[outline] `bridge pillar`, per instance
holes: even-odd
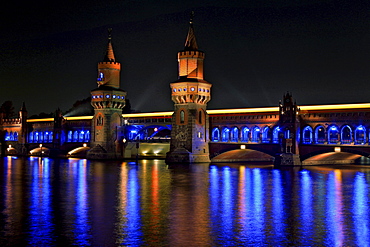
[[[299,145],[298,137],[300,129],[299,128],[300,123],[299,120],[299,109],[291,94],[288,91],[283,97],[283,102],[280,102],[279,107],[279,125],[282,129],[283,133],[281,133],[281,149],[279,153],[275,157],[274,166],[300,166],[301,162],[299,152]]]
[[[166,163],[191,163],[210,162],[208,142],[209,144],[209,119],[206,110],[206,106],[211,97],[211,84],[203,79],[203,68],[204,52],[198,50],[193,28],[192,18],[185,44],[184,50],[178,52],[179,74],[179,79],[170,84],[172,95],[172,100],[174,103],[174,113],[172,117],[172,125],[170,150],[167,154],[166,159]]]

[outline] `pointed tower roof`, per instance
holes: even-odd
[[[106,53],[104,58],[104,62],[115,62],[115,59],[112,45],[111,34],[112,30],[110,27],[108,30],[108,43]]]
[[[192,10],[189,24],[189,30],[186,39],[185,46],[184,50],[195,51],[199,50],[198,49],[198,46],[196,40],[196,39],[194,31],[193,24],[194,10],[193,12]]]

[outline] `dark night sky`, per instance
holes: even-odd
[[[2,6],[0,46],[0,103],[11,99],[18,110],[24,100],[30,114],[49,113],[59,107],[64,111],[68,110],[76,100],[87,98],[92,89],[96,88],[97,63],[103,59],[107,41],[107,27],[113,27],[113,43],[116,59],[122,64],[121,79],[121,88],[127,91],[133,108],[142,111],[168,111],[173,109],[170,93],[169,83],[177,79],[177,52],[183,49],[191,10],[195,11],[194,27],[199,48],[206,52],[205,67],[205,79],[213,84],[211,101],[208,109],[276,106],[286,91],[291,91],[299,104],[370,102],[370,3],[366,1],[295,0],[237,1],[212,1],[136,0],[122,1],[82,1],[39,4],[35,0],[21,6],[17,1]]]

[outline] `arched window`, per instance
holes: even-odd
[[[53,142],[53,132],[49,132],[49,141],[47,142]]]
[[[43,137],[43,133],[41,130],[39,133],[38,131],[38,135],[39,141],[37,142],[42,143],[43,143],[44,139]]]
[[[346,125],[342,127],[341,132],[341,143],[344,144],[350,144],[352,141],[352,128],[351,130],[350,126]]]
[[[103,124],[103,117],[102,116],[98,116],[96,122],[97,120],[97,126],[102,126]]]
[[[78,139],[78,142],[84,142],[85,136],[85,131],[80,131]]]
[[[10,135],[8,131],[6,131],[5,134],[5,141],[9,141],[10,139]]]
[[[72,142],[72,131],[68,131],[67,140],[67,142]]]
[[[9,139],[10,141],[14,141],[14,137],[13,132],[10,132],[9,135]]]
[[[219,128],[215,127],[217,128],[213,128],[212,133],[212,141],[214,142],[218,142],[220,139],[220,133]]]
[[[34,139],[34,134],[35,133],[31,132],[29,134],[29,141],[28,139],[29,143],[33,143]]]
[[[266,128],[265,126],[262,132],[262,142],[265,143],[270,143],[271,139],[271,131],[270,127],[266,126]]]
[[[75,142],[79,142],[78,141],[79,134],[77,130],[73,132],[73,140],[71,141]]]
[[[230,135],[231,142],[238,142],[239,140],[239,129],[236,127],[234,127],[231,132]]]
[[[230,138],[230,133],[229,135],[230,130],[226,127],[222,130],[222,142],[229,142]]]
[[[362,125],[358,126],[355,130],[355,137],[354,135],[355,140],[355,144],[357,144],[364,145],[366,142],[366,128],[363,126]]]
[[[307,126],[303,129],[303,136],[302,140],[303,144],[312,144],[313,131],[312,128],[313,127]]]
[[[84,142],[89,142],[90,140],[90,131],[86,131],[85,135],[85,139]]]
[[[273,143],[277,143],[281,142],[279,140],[279,135],[281,131],[280,127],[278,126],[276,126],[273,130]]]
[[[248,127],[244,127],[242,130],[242,142],[248,142],[249,140],[249,133],[250,131]]]
[[[257,126],[253,128],[252,133],[252,142],[259,143],[261,140],[261,131],[259,127]]]
[[[184,123],[185,121],[185,113],[182,109],[180,112],[180,123]]]
[[[44,142],[49,142],[49,133],[50,132],[46,131],[44,133]]]
[[[329,144],[337,144],[339,141],[339,131],[337,126],[333,125],[330,128],[329,126],[328,133],[328,140]]]
[[[61,134],[61,144],[63,144],[66,140],[66,136],[65,131],[62,131]]]
[[[16,132],[14,132],[13,136],[14,134],[14,141],[18,141],[18,133]]]
[[[290,133],[290,129],[286,129],[285,132],[285,137],[286,139],[290,139],[291,137]]]
[[[36,132],[34,134],[34,141],[35,143],[39,143],[40,139],[39,138],[39,134],[40,133]]]
[[[318,126],[317,128],[316,126],[315,133],[315,143],[320,144],[324,144],[325,142],[325,130],[323,126]]]

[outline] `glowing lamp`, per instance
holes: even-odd
[[[246,149],[246,145],[240,145],[240,149]]]
[[[334,151],[337,152],[341,152],[341,147],[334,147]]]

